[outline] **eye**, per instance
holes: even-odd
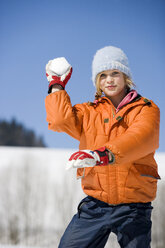
[[[102,79],[106,77],[106,74],[102,73],[100,76],[101,80]]]
[[[119,72],[117,71],[113,71],[111,75],[114,76],[119,75]]]

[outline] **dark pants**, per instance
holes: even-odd
[[[113,232],[117,235],[117,238],[121,248],[150,248],[151,236],[151,214],[152,208],[151,203],[139,203],[123,204],[116,206],[109,206],[108,204],[88,196],[81,201],[78,207],[78,212],[73,218],[67,228],[63,236],[59,245],[59,248],[103,248],[107,241],[110,233]]]

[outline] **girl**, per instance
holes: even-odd
[[[92,65],[92,78],[97,91],[96,98],[93,103],[85,103],[72,106],[68,95],[65,90],[65,86],[71,76],[72,68],[64,58],[59,58],[49,61],[46,67],[46,70],[49,83],[49,94],[46,98],[46,105],[48,128],[55,131],[67,133],[80,141],[79,151],[73,154],[70,158],[67,165],[68,168],[77,168],[77,177],[82,179],[82,189],[88,196],[80,202],[77,213],[73,218],[66,230],[59,244],[59,248],[101,248],[105,246],[110,232],[114,232],[117,236],[118,242],[122,248],[149,248],[151,240],[151,213],[152,209],[151,202],[156,197],[157,181],[160,178],[157,172],[157,165],[154,159],[154,155],[159,143],[159,109],[152,101],[145,98],[132,89],[134,85],[131,79],[131,75],[127,57],[121,49],[111,46],[107,46],[97,51],[94,57]]]

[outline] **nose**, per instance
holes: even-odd
[[[109,75],[107,75],[106,79],[107,83],[112,83],[113,81],[113,77],[112,77]]]

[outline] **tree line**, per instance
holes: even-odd
[[[42,137],[38,137],[33,130],[27,129],[23,124],[19,123],[14,119],[10,120],[12,121],[0,120],[0,146],[16,146],[35,147],[46,147],[45,143]]]

